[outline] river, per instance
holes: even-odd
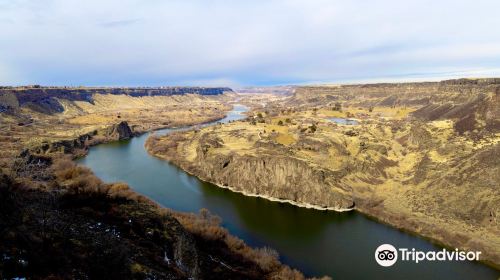
[[[197,212],[202,208],[206,208],[223,219],[223,226],[251,246],[268,246],[277,250],[283,262],[302,271],[309,276],[328,275],[336,279],[496,279],[500,276],[499,272],[483,264],[472,262],[421,262],[417,264],[408,262],[398,262],[393,266],[388,268],[379,266],[374,259],[374,251],[380,244],[389,243],[397,247],[413,248],[424,251],[443,249],[426,240],[379,223],[357,212],[341,212],[323,211],[301,208],[284,203],[273,202],[260,198],[244,196],[202,181],[169,163],[149,155],[143,147],[149,133],[128,140],[98,145],[91,148],[88,155],[78,160],[80,164],[90,167],[96,175],[106,182],[126,182],[136,191],[171,209],[188,212]],[[244,118],[245,106],[237,105],[221,122]],[[164,129],[157,132],[162,135],[178,129]]]

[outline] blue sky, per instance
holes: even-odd
[[[100,0],[0,0],[0,85],[32,84],[53,85],[151,85],[185,85],[228,86],[425,80],[465,77],[500,76],[500,0],[453,1],[400,0],[358,1],[315,0],[265,1],[171,0]]]

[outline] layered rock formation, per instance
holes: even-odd
[[[22,87],[2,87],[0,91],[0,168],[6,168],[22,150],[41,148],[46,151],[58,151],[67,152],[76,148],[81,150],[84,146],[112,140],[122,140],[143,132],[166,127],[180,126],[213,121],[224,117],[225,113],[229,108],[225,103],[235,94],[228,88],[195,88],[191,87],[159,88],[70,88]]]
[[[50,154],[54,153],[69,154],[74,154],[80,150],[84,152],[92,145],[95,145],[100,143],[130,139],[132,137],[137,134],[133,132],[127,122],[123,121],[102,129],[89,132],[72,139],[48,142],[47,140],[40,145],[26,150],[24,151],[29,151],[35,154]]]
[[[467,79],[449,80],[438,82],[408,83],[390,83],[347,85],[313,86],[298,87],[295,91],[294,97],[289,100],[289,104],[301,106],[332,105],[337,101],[346,101],[355,106],[422,106],[434,103],[449,103],[453,104],[466,102],[483,94],[495,93],[500,86],[500,79],[496,78],[489,79]]]
[[[224,88],[184,87],[159,87],[155,88],[143,87],[118,87],[114,88],[106,87],[83,87],[79,88],[61,87],[47,87],[31,86],[29,87],[6,87],[0,88],[0,109],[4,110],[11,109],[16,109],[19,107],[29,107],[37,111],[45,113],[59,113],[64,111],[64,106],[58,101],[61,99],[72,101],[82,101],[92,103],[94,102],[93,95],[98,94],[124,95],[134,97],[157,96],[169,96],[191,94],[205,95],[209,96],[214,95],[219,95],[232,92],[231,88]]]
[[[196,159],[192,162],[184,164],[177,161],[173,162],[179,164],[189,172],[195,174],[204,180],[218,184],[249,195],[255,195],[282,201],[288,201],[295,204],[322,209],[331,209],[339,211],[349,210],[355,207],[350,188],[340,186],[336,180],[335,172],[328,170],[311,166],[306,162],[298,159],[269,154],[256,156],[246,155],[239,155],[235,153],[225,154],[209,154],[202,149],[211,149],[205,144],[201,144]]]
[[[108,128],[106,132],[106,136],[110,137],[112,139],[117,140],[121,140],[130,139],[133,135],[133,133],[131,129],[126,121],[123,121],[119,123]]]

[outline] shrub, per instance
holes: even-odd
[[[217,216],[211,215],[209,211],[204,208],[200,210],[198,215],[191,213],[175,213],[175,216],[188,231],[201,237],[207,240],[224,240],[228,233],[224,228],[220,227],[221,219]]]
[[[55,159],[52,169],[56,177],[57,183],[63,186],[68,190],[77,194],[99,194],[108,196],[110,198],[122,198],[128,200],[140,202],[146,202],[148,199],[135,192],[125,183],[120,182],[111,184],[106,184],[96,177],[90,169],[85,167],[79,166],[68,157],[67,156]]]
[[[223,241],[231,251],[238,254],[242,257],[257,264],[262,270],[273,275],[272,279],[304,279],[304,276],[299,272],[281,264],[278,253],[274,249],[267,247],[254,249],[245,244],[245,242],[238,238],[229,234],[228,231],[220,226],[221,220],[218,216],[213,215],[206,209],[200,209],[199,214],[172,212],[164,209],[164,214],[172,214],[183,226],[186,229],[193,234],[207,240],[216,241]]]

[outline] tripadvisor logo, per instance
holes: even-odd
[[[395,247],[389,244],[382,244],[376,249],[375,254],[375,259],[379,265],[386,267],[391,266],[397,261],[398,257],[398,253]]]
[[[387,267],[394,265],[398,260],[418,263],[424,261],[475,261],[479,260],[480,251],[460,251],[457,249],[450,251],[443,249],[439,251],[418,251],[413,248],[411,250],[407,248],[401,248],[397,249],[390,244],[381,244],[375,251],[375,259],[378,264],[382,266]]]

